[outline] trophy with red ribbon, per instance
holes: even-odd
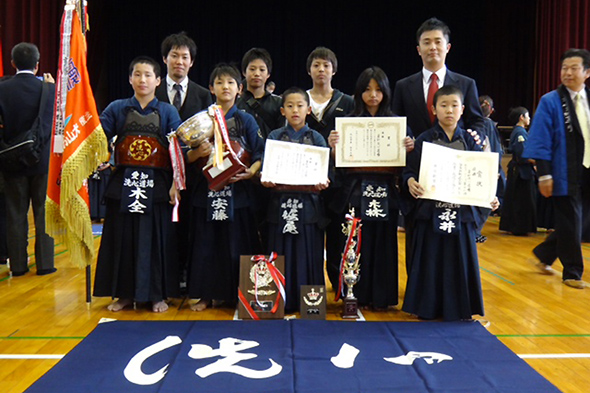
[[[346,215],[347,223],[343,225],[343,232],[347,239],[341,261],[340,270],[339,288],[336,294],[336,300],[338,300],[343,291],[342,285],[343,281],[347,287],[347,293],[343,300],[343,318],[348,319],[354,319],[358,318],[358,300],[354,297],[353,288],[360,278],[360,266],[361,226],[361,219],[354,216],[354,208],[352,208],[349,214]]]
[[[213,191],[218,191],[224,188],[229,182],[231,178],[237,174],[247,170],[250,164],[250,158],[249,154],[237,140],[232,140],[229,134],[228,127],[220,107],[216,105],[212,105],[206,110],[198,113],[193,116],[180,125],[176,133],[183,142],[188,146],[192,148],[196,147],[205,140],[211,140],[213,145],[213,150],[206,163],[201,162],[202,170],[209,184],[209,189]]]

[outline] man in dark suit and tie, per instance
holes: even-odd
[[[429,18],[419,27],[416,34],[418,55],[422,58],[423,67],[421,71],[396,82],[394,90],[392,109],[396,115],[407,117],[407,124],[415,137],[432,127],[436,121],[433,110],[433,96],[439,88],[446,85],[453,85],[459,88],[463,94],[464,102],[464,111],[458,124],[461,128],[477,131],[479,135],[483,135],[485,125],[478,99],[478,91],[474,80],[465,76],[448,70],[445,64],[446,57],[451,47],[450,40],[450,29],[445,23],[436,18]],[[409,261],[411,261],[413,224],[413,211],[402,211],[405,217],[404,223],[406,232],[406,270],[410,270]]]
[[[463,92],[465,109],[459,125],[463,128],[483,132],[484,122],[479,104],[477,87],[473,79],[451,71],[447,69],[445,64],[446,56],[450,49],[450,29],[445,23],[435,18],[430,18],[423,23],[417,31],[417,50],[423,62],[423,69],[419,72],[398,81],[395,86],[393,100],[393,110],[396,115],[407,117],[408,125],[416,138],[421,133],[432,127],[435,120],[432,109],[432,98],[437,89],[445,85],[455,85]]]
[[[32,166],[11,170],[0,168],[4,177],[7,219],[7,246],[11,272],[13,277],[21,276],[29,272],[27,251],[28,241],[28,217],[29,205],[32,205],[35,228],[35,259],[37,276],[55,273],[54,260],[54,240],[45,232],[45,205],[48,176],[48,166],[55,94],[55,83],[48,83],[48,96],[43,109],[39,111],[43,82],[34,75],[38,72],[40,54],[36,45],[29,43],[19,43],[12,50],[12,65],[18,72],[13,78],[0,83],[0,117],[2,121],[0,132],[5,141],[9,141],[16,135],[27,132],[31,127],[41,111],[43,123],[42,132],[40,136],[43,147],[39,163]],[[45,81],[53,82],[51,75],[45,74]]]
[[[196,113],[205,109],[213,103],[209,90],[188,79],[188,74],[190,69],[193,65],[197,50],[195,42],[183,32],[180,33],[170,35],[164,39],[161,45],[161,51],[163,60],[167,67],[167,75],[164,81],[166,83],[161,83],[156,90],[156,98],[161,101],[167,102],[175,106],[179,112],[181,119],[184,121]]]
[[[157,88],[155,94],[157,99],[174,105],[177,109],[182,121],[184,121],[213,104],[212,97],[209,90],[188,79],[189,70],[193,65],[197,50],[196,43],[183,32],[166,36],[161,45],[161,51],[164,63],[167,67],[167,76]],[[180,220],[175,225],[177,235],[179,258],[182,271],[186,273],[187,262],[188,238],[191,205],[189,196],[191,188],[196,181],[196,177],[198,169],[195,164],[187,165],[186,172],[186,182],[187,190],[180,192],[181,198],[179,209]],[[184,290],[186,281],[182,279],[181,285]]]
[[[539,191],[545,198],[551,198],[555,214],[555,230],[541,243],[532,250],[538,260],[537,267],[543,274],[555,274],[551,266],[558,257],[563,266],[563,283],[571,288],[582,289],[588,285],[582,280],[584,261],[581,248],[583,199],[583,189],[590,186],[590,89],[585,85],[590,75],[590,52],[585,49],[570,49],[562,55],[560,75],[562,84],[556,89],[546,94],[541,98],[533,119],[529,136],[523,154],[523,158],[530,158],[536,161]]]

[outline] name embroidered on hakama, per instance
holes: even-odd
[[[361,216],[362,220],[387,220],[389,207],[388,204],[388,187],[386,183],[380,183],[368,181],[362,181]]]
[[[299,234],[299,227],[298,229],[300,212],[303,208],[303,202],[296,198],[289,198],[286,200],[281,202],[281,217],[283,222],[283,226],[282,233]]]
[[[153,171],[149,170],[137,170],[128,168],[125,173],[123,182],[122,197],[122,210],[131,213],[145,214],[151,212],[152,192],[154,185],[154,180]]]
[[[209,221],[233,221],[233,187],[229,185],[218,191],[208,191],[208,198],[209,202],[208,207],[208,213]]]
[[[435,218],[434,222],[435,226],[435,231],[440,232],[447,234],[456,234],[460,228],[459,224],[460,220],[460,205],[448,203],[438,202],[435,205],[435,210],[434,212]]]

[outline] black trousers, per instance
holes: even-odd
[[[5,184],[7,241],[8,255],[12,272],[28,272],[27,262],[28,258],[27,250],[28,242],[28,216],[29,206],[32,205],[35,228],[35,257],[37,270],[46,270],[54,267],[54,240],[45,232],[45,205],[48,175],[44,174],[28,176],[14,176],[4,173]]]
[[[4,190],[3,177],[0,172],[0,259],[4,260],[8,257],[6,239],[7,234],[6,227],[6,206]]]
[[[563,279],[573,279],[577,280],[581,279],[584,269],[582,252],[581,247],[582,225],[582,196],[580,190],[574,196],[565,196],[551,197],[554,209],[555,219],[555,231],[550,234],[544,241],[533,249],[535,256],[543,263],[549,265],[553,264],[558,257],[563,265]]]

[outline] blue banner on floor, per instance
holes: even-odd
[[[428,393],[456,392],[483,393],[542,393],[559,391],[477,322],[351,322],[301,320],[279,321],[205,321],[171,322],[118,321],[101,324],[51,370],[28,389],[26,393],[101,393],[124,392],[129,393],[218,392],[343,393],[349,392]]]

